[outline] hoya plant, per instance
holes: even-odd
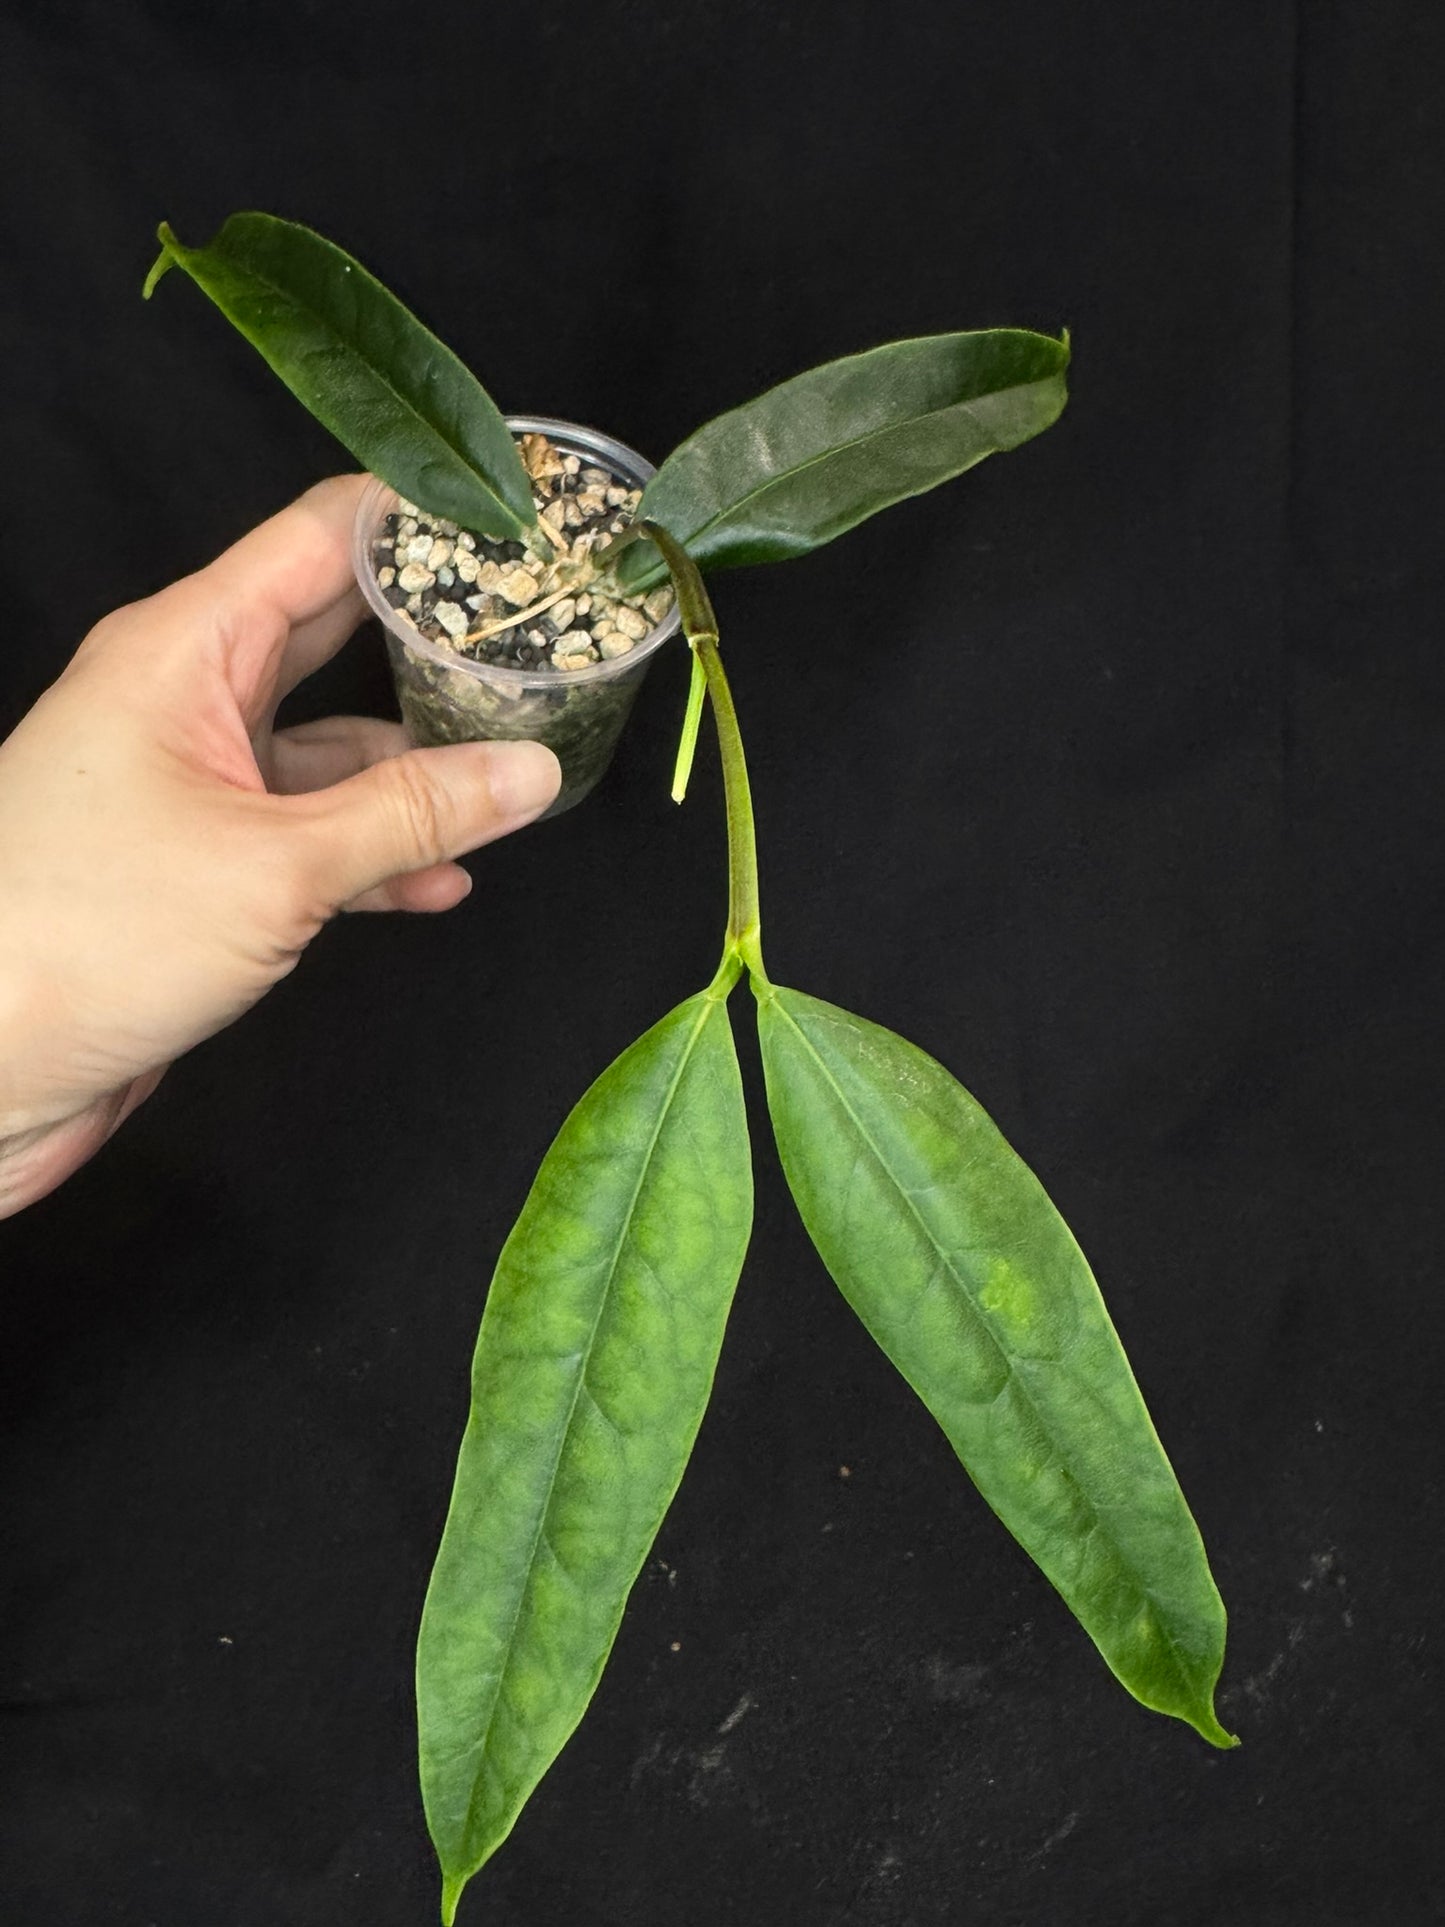
[[[445,532],[457,568],[489,543],[533,562],[538,591],[576,605],[588,587],[613,610],[670,580],[693,670],[673,792],[681,801],[705,702],[715,721],[726,799],[729,891],[718,969],[604,1070],[560,1128],[499,1257],[485,1302],[451,1504],[424,1607],[417,1656],[421,1786],[450,1924],[464,1887],[497,1849],[586,1710],[701,1423],[752,1224],[751,1148],[728,1000],[745,977],[756,1005],[769,1116],[787,1182],[822,1261],[868,1331],[932,1414],[983,1497],[1052,1583],[1128,1692],[1222,1748],[1235,1744],[1213,1711],[1226,1621],[1202,1543],[1085,1258],[1039,1181],[971,1095],[933,1057],[876,1023],[776,981],[765,968],[754,818],[742,738],[702,572],[805,555],[887,505],[930,488],[1048,428],[1064,407],[1069,340],[1010,328],[897,341],[805,372],[697,429],[580,554],[512,430],[482,385],[402,304],[341,249],[304,227],[250,212],[231,217],[208,247],[186,248],[166,225],[146,295],[172,265],[183,268],[362,465]],[[585,665],[580,631],[570,631],[557,688]]]

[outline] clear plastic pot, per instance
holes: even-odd
[[[372,545],[386,518],[398,505],[396,492],[374,479],[362,497],[353,529],[352,552],[358,583],[383,627],[402,715],[413,741],[424,746],[471,740],[538,740],[555,750],[562,767],[562,788],[546,814],[553,817],[582,800],[604,774],[652,656],[680,627],[676,606],[624,657],[569,671],[512,668],[475,661],[423,636],[386,600],[376,580]],[[514,435],[540,431],[561,451],[613,473],[621,486],[641,488],[655,471],[640,454],[597,430],[551,418],[511,416],[506,419]]]

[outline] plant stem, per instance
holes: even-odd
[[[700,663],[716,721],[724,778],[729,854],[729,915],[724,960],[738,959],[760,984],[768,984],[760,947],[760,917],[755,828],[750,788],[736,710],[718,649],[717,622],[697,565],[673,535],[659,524],[647,521],[632,525],[652,538],[672,575],[682,624],[696,663]],[[685,759],[690,762],[689,731],[695,736],[695,668],[678,767],[686,777]]]
[[[728,946],[761,984],[768,982],[760,948],[760,913],[754,816],[748,775],[735,706],[715,637],[704,636],[695,644],[704,669],[718,735],[724,777],[729,849],[729,903]]]

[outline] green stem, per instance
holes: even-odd
[[[675,537],[657,523],[634,524],[647,532],[660,550],[673,578],[682,624],[696,662],[701,664],[716,724],[723,769],[729,849],[729,915],[723,967],[734,957],[762,984],[768,983],[760,946],[760,917],[755,828],[751,794],[737,714],[719,652],[716,620],[698,568]],[[693,716],[693,702],[689,701],[689,722]]]
[[[704,638],[696,645],[707,679],[723,765],[729,849],[729,905],[728,946],[760,983],[768,983],[760,946],[760,913],[754,814],[746,765],[736,711],[715,638]]]

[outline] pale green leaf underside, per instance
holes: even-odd
[[[739,1072],[725,1003],[711,991],[686,1001],[624,1053],[585,1094],[550,1148],[498,1264],[486,1304],[473,1367],[472,1402],[447,1521],[423,1613],[417,1667],[422,1789],[444,1877],[444,1919],[450,1920],[463,1885],[507,1835],[524,1803],[584,1713],[613,1643],[626,1600],[682,1475],[708,1398],[725,1323],[752,1223],[750,1152]]]
[[[1197,1529],[1162,1449],[1088,1265],[1039,1183],[970,1095],[934,1059],[888,1031],[796,991],[760,988],[759,1015],[768,1100],[783,1164],[806,1227],[830,1271],[868,1329],[937,1419],[982,1495],[1058,1589],[1123,1684],[1146,1705],[1185,1720],[1216,1746],[1234,1744],[1213,1713],[1213,1693],[1223,1659],[1225,1615]]]
[[[186,248],[165,223],[158,230],[164,251],[145,283],[148,296],[172,263],[183,268],[258,351],[298,398],[366,468],[429,511],[498,538],[519,538],[537,522],[531,486],[505,420],[474,374],[397,299],[346,252],[304,226],[260,213],[232,215],[208,247]]]
[[[705,424],[668,456],[644,491],[639,515],[666,526],[705,569],[782,560],[806,554],[886,506],[950,480],[990,454],[1015,447],[1052,424],[1066,403],[1067,340],[1016,329],[995,329],[900,340],[808,370]],[[623,559],[621,575],[638,584],[662,573],[654,552],[645,550]]]

